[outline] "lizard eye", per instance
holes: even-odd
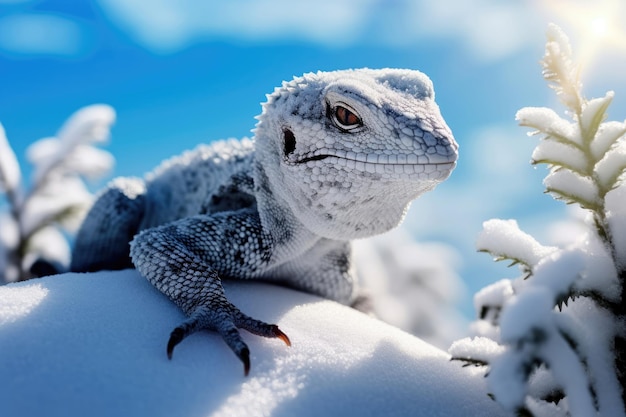
[[[346,130],[350,130],[354,129],[363,125],[361,118],[357,115],[355,111],[342,104],[337,104],[332,110],[332,119],[336,126],[342,129]]]

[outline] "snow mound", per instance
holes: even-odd
[[[260,283],[226,282],[225,289],[231,301],[253,317],[280,324],[294,345],[289,349],[281,342],[243,334],[251,350],[252,367],[249,377],[243,377],[243,366],[217,335],[207,332],[192,335],[178,346],[171,361],[166,357],[166,344],[170,331],[184,319],[183,314],[134,270],[88,274],[66,274],[0,287],[0,380],[0,407],[3,416],[231,416],[345,416],[349,415],[374,416],[495,416],[504,414],[497,404],[488,398],[484,379],[481,373],[451,361],[449,355],[400,330],[339,304],[287,289]]]

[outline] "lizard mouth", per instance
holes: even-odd
[[[319,155],[312,156],[310,157],[306,157],[296,161],[296,163],[301,164],[313,161],[318,161],[323,160],[332,156],[332,155],[325,154],[321,154]]]
[[[312,167],[323,161],[340,169],[346,169],[358,172],[366,172],[373,175],[388,175],[404,177],[414,180],[421,180],[428,179],[441,181],[451,173],[456,164],[456,152],[446,156],[439,154],[420,155],[414,154],[399,154],[394,155],[378,154],[368,155],[349,152],[344,153],[316,153],[310,154],[292,162],[292,166],[306,165]]]
[[[397,165],[404,166],[427,165],[447,165],[456,163],[456,153],[452,153],[448,155],[444,155],[436,153],[424,155],[410,154],[397,154],[393,155],[381,154],[369,154],[349,152],[320,153],[316,152],[294,161],[295,164],[303,164],[330,159],[343,165],[344,161],[351,164],[355,163],[359,163],[377,165]]]

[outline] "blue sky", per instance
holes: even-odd
[[[338,1],[236,0],[211,2],[188,0],[0,0],[0,121],[21,161],[28,143],[53,134],[73,111],[87,104],[105,103],[114,107],[118,116],[107,148],[117,159],[114,175],[141,175],[166,158],[210,140],[249,135],[266,94],[283,80],[310,71],[363,67],[402,67],[422,70],[432,78],[441,110],[461,146],[459,164],[449,181],[415,203],[405,223],[420,240],[442,240],[455,246],[463,259],[460,271],[470,290],[462,308],[470,313],[470,293],[501,277],[517,275],[472,249],[483,221],[493,217],[518,219],[522,227],[545,241],[551,240],[549,223],[563,216],[565,208],[542,193],[543,168],[533,169],[528,163],[536,138],[527,138],[525,130],[516,126],[514,115],[521,106],[555,106],[553,95],[543,82],[538,62],[543,53],[545,27],[550,20],[562,26],[573,40],[574,51],[585,63],[581,70],[588,97],[603,95],[607,89],[617,91],[610,117],[622,120],[626,115],[626,47],[618,23],[626,18],[626,12],[618,0],[546,0],[505,2],[494,0],[352,0]]]

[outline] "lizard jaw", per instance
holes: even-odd
[[[310,168],[313,168],[322,164],[334,166],[340,169],[346,169],[353,170],[357,172],[366,172],[379,175],[388,174],[404,176],[408,175],[411,180],[438,179],[443,180],[450,174],[456,165],[456,155],[451,155],[446,157],[436,154],[425,156],[419,156],[414,154],[397,156],[398,155],[380,155],[376,158],[366,158],[368,157],[350,158],[325,153],[308,156],[288,164],[294,166],[299,166],[304,165]]]
[[[423,154],[409,153],[392,154],[370,153],[357,153],[349,151],[333,151],[325,149],[316,151],[312,153],[304,155],[300,158],[294,161],[286,160],[288,164],[293,165],[319,161],[331,158],[333,162],[339,160],[351,161],[353,163],[363,163],[377,165],[440,165],[455,164],[457,158],[455,153],[444,154],[435,152]]]

